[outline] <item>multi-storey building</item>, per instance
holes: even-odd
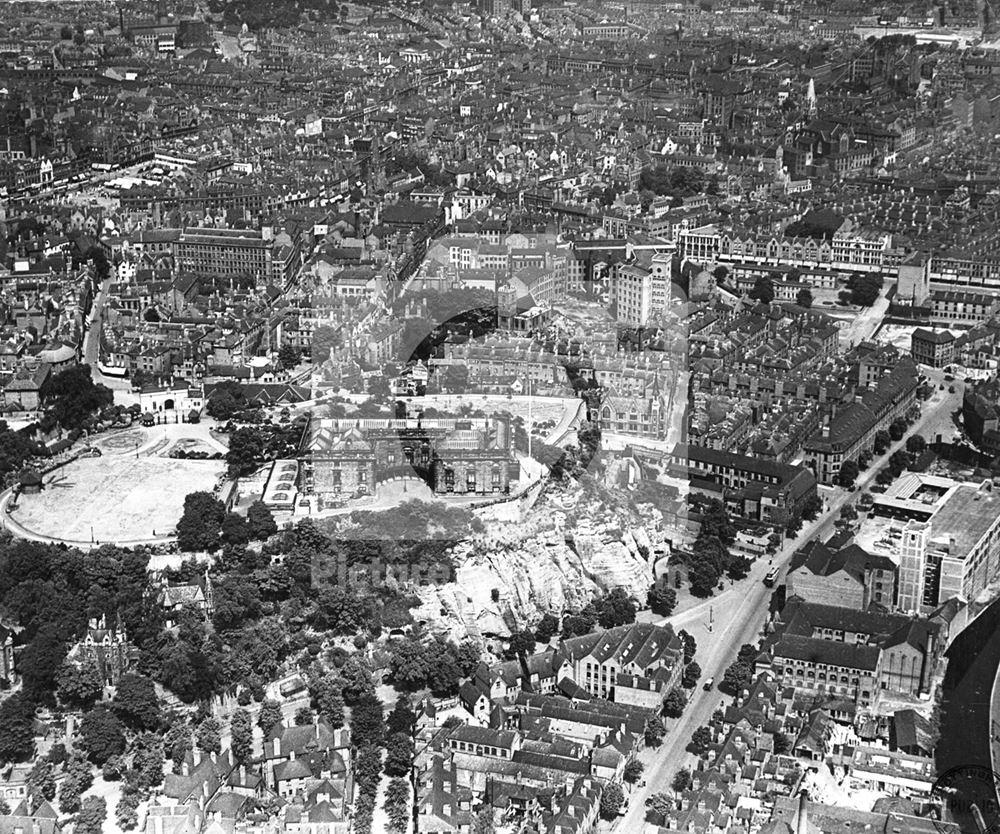
[[[679,234],[680,248],[686,258],[699,263],[717,262],[724,263],[735,262],[743,264],[782,264],[792,266],[816,267],[853,272],[881,272],[886,266],[891,246],[891,235],[845,229],[836,231],[830,241],[808,237],[788,237],[744,231],[723,232],[718,227],[710,225],[692,229],[681,230]]]
[[[900,563],[900,585],[898,607],[902,610],[918,612],[934,608],[956,597],[971,601],[1000,577],[1000,498],[993,491],[991,482],[962,483],[946,478],[910,473],[897,481],[887,492],[876,496],[872,511],[877,515],[895,519],[891,534],[875,545]]]
[[[940,624],[931,620],[903,615],[809,603],[793,596],[775,622],[775,635],[765,645],[765,654],[769,655],[786,685],[808,694],[850,698],[861,708],[875,708],[882,692],[917,697],[930,693],[938,660],[945,647],[940,637]]]
[[[514,443],[513,433],[506,419],[496,417],[484,420],[358,419],[314,420],[304,459],[305,492],[329,498],[373,493],[377,484],[392,477],[421,477],[439,494],[505,494],[520,471],[513,455]]]
[[[911,335],[911,356],[916,363],[938,368],[943,367],[951,363],[954,358],[955,338],[949,331],[932,331],[921,328],[916,328]]]
[[[300,242],[298,237],[283,243],[275,240],[270,228],[260,230],[187,227],[178,237],[176,245],[176,261],[179,269],[196,275],[255,276],[259,284],[274,283],[283,288],[291,281],[300,263]]]
[[[888,608],[894,605],[896,598],[896,566],[892,560],[883,555],[868,553],[856,544],[836,551],[817,541],[811,541],[793,556],[786,579],[786,594],[789,599],[794,596],[810,602],[865,611],[872,603]]]
[[[683,643],[669,625],[661,626],[645,623],[619,627],[561,641],[559,655],[569,666],[569,673],[574,682],[595,697],[613,699],[618,675],[634,675],[650,677],[660,669],[667,671],[667,689],[679,682],[683,669]]]
[[[804,507],[816,494],[816,480],[808,468],[775,462],[704,447],[677,444],[670,455],[669,468],[672,475],[689,481],[694,489],[700,481],[711,483],[715,493],[721,486],[724,499],[739,515],[761,521],[784,525],[790,518],[801,514]]]
[[[914,405],[919,381],[915,365],[910,357],[905,357],[858,401],[835,413],[822,429],[805,443],[806,458],[821,483],[830,484],[834,482],[844,461],[856,460],[859,455],[872,447],[876,432],[887,428],[894,420],[903,415]]]

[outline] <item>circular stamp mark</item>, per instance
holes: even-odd
[[[989,768],[975,765],[960,765],[949,769],[936,779],[931,790],[932,797],[937,798],[942,804],[942,822],[956,824],[964,834],[1000,834],[1000,808],[998,804],[997,792],[1000,785],[1000,777]],[[936,821],[937,830],[955,830]]]

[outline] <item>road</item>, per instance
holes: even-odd
[[[96,370],[99,359],[103,312],[103,308],[107,300],[107,296],[115,274],[115,267],[112,265],[109,275],[102,283],[94,299],[91,309],[84,338],[84,361]]]
[[[83,362],[91,367],[93,379],[116,392],[116,403],[126,405],[130,404],[128,396],[119,396],[131,393],[131,383],[128,379],[106,375],[102,373],[99,367],[101,335],[103,327],[103,312],[112,283],[116,280],[116,271],[113,264],[108,278],[103,282],[94,299],[84,338]]]
[[[772,562],[762,558],[756,560],[747,578],[682,613],[660,621],[690,632],[698,644],[696,659],[702,670],[702,682],[712,676],[718,684],[743,643],[757,643],[767,615],[771,590],[763,585],[763,577],[774,564],[780,568],[780,585],[793,554],[812,538],[827,539],[833,532],[841,508],[855,499],[869,486],[894,452],[904,447],[907,438],[943,424],[961,403],[961,385],[954,394],[938,390],[924,406],[921,417],[901,440],[893,443],[859,475],[854,492],[838,488],[820,487],[825,509],[815,521],[806,524],[794,540],[788,540]],[[646,768],[644,775],[645,785],[631,789],[627,813],[612,826],[613,831],[630,834],[644,830],[645,799],[653,793],[667,791],[677,769],[694,766],[695,757],[685,750],[695,729],[709,722],[713,712],[728,698],[716,690],[706,691],[699,686],[691,692],[691,701],[680,719],[667,719],[667,736],[659,750],[645,750],[639,755]],[[714,621],[709,632],[709,617]]]

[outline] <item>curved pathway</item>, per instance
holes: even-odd
[[[85,550],[96,548],[104,544],[113,544],[120,547],[131,547],[149,545],[169,544],[175,540],[175,536],[161,536],[153,538],[107,542],[97,542],[72,540],[43,535],[30,530],[14,519],[10,513],[9,505],[13,497],[13,489],[9,488],[0,493],[0,526],[16,537],[32,541],[53,544],[61,544]]]

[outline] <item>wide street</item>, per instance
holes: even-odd
[[[781,569],[780,584],[792,555],[808,541],[817,537],[824,540],[832,534],[841,508],[855,499],[872,483],[893,452],[904,447],[907,436],[925,433],[951,423],[950,413],[960,407],[962,386],[959,382],[954,395],[938,389],[924,405],[921,417],[903,438],[894,443],[859,476],[854,493],[841,488],[820,487],[820,493],[824,500],[824,510],[816,520],[806,524],[795,540],[787,540],[772,562],[765,558],[756,560],[748,577],[705,601],[661,621],[689,632],[697,642],[696,660],[702,669],[702,680],[689,694],[692,699],[680,719],[666,719],[667,734],[660,749],[643,751],[639,757],[646,767],[643,777],[645,784],[632,789],[626,814],[610,827],[615,831],[630,834],[643,831],[647,797],[656,792],[668,791],[674,775],[680,768],[693,766],[696,758],[685,750],[695,729],[708,722],[712,714],[728,697],[715,688],[706,692],[701,684],[711,676],[718,684],[742,644],[757,642],[766,619],[772,590],[763,585],[764,575],[775,565]],[[710,612],[713,623],[709,632]]]

